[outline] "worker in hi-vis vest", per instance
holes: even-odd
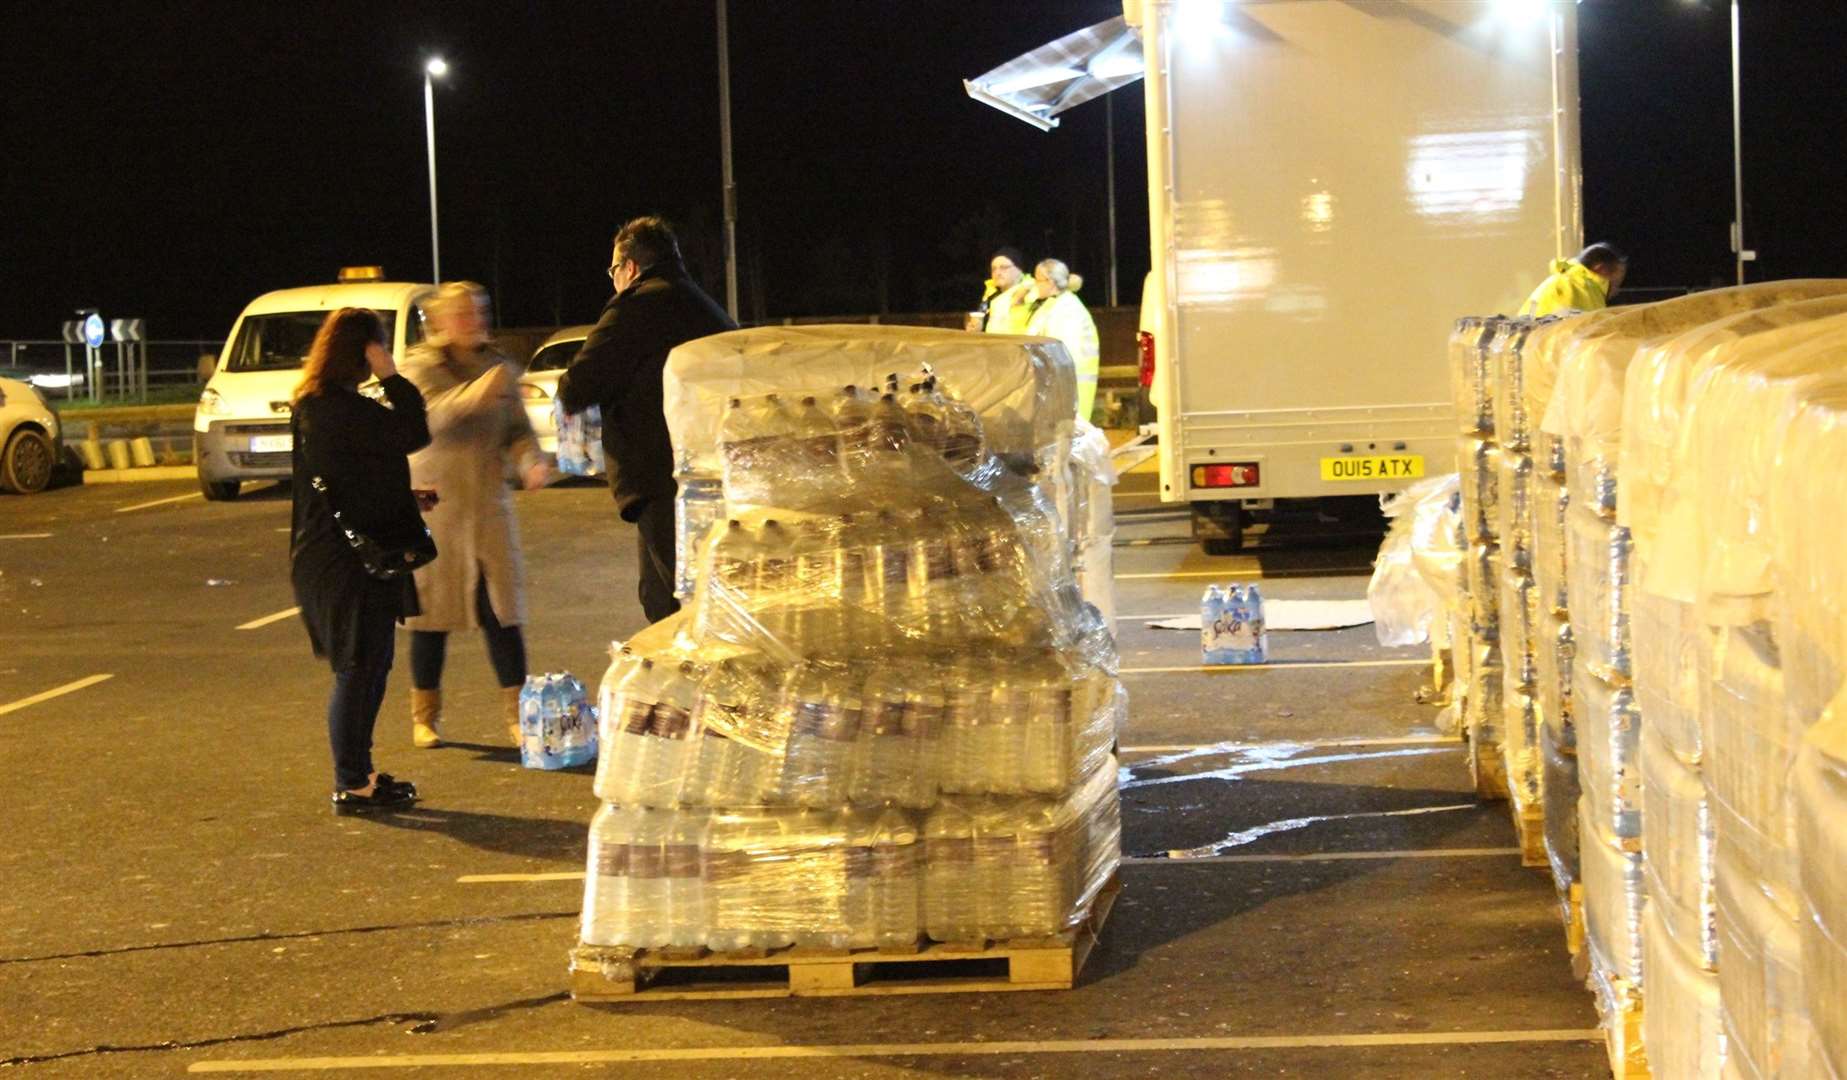
[[[1008,246],[997,250],[990,259],[990,275],[986,282],[980,309],[974,315],[977,321],[969,328],[997,334],[1024,334],[1027,318],[1027,304],[1032,299],[1033,282],[1025,276],[1026,258],[1018,249]]]
[[[1099,338],[1094,321],[1074,289],[1082,279],[1072,274],[1064,263],[1056,259],[1044,259],[1035,266],[1033,298],[1029,304],[1029,314],[1025,331],[1029,335],[1055,338],[1064,343],[1074,363],[1077,389],[1077,417],[1086,421],[1090,419],[1098,385],[1100,356]]]
[[[1520,310],[1518,315],[1538,317],[1569,311],[1592,311],[1606,307],[1620,287],[1626,272],[1628,257],[1608,243],[1596,243],[1587,247],[1571,260],[1552,260],[1550,276],[1535,289]]]

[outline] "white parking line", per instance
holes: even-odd
[[[1123,676],[1162,673],[1208,672],[1221,673],[1237,672],[1252,673],[1282,670],[1308,670],[1342,668],[1365,668],[1419,666],[1428,666],[1432,662],[1427,659],[1414,659],[1322,661],[1299,661],[1273,660],[1264,664],[1192,665],[1188,666],[1121,668],[1118,673]]]
[[[0,716],[92,686],[112,678],[114,674],[97,674],[0,706]]]
[[[17,540],[40,539],[51,538],[54,534],[47,532],[43,533],[30,533],[0,534],[0,540]]]
[[[194,492],[188,494],[159,499],[117,508],[114,512],[121,513],[172,503],[204,497],[202,492]]]
[[[1222,855],[1185,858],[1123,856],[1122,863],[1140,865],[1158,864],[1263,863],[1320,862],[1520,856],[1523,850],[1516,847],[1499,848],[1455,848],[1373,851]]]
[[[512,873],[468,875],[459,876],[456,881],[461,884],[480,884],[525,883],[555,881],[582,881],[585,875],[584,871],[566,871],[525,874]]]
[[[1222,747],[1229,752],[1271,748],[1299,747],[1307,749],[1321,749],[1325,748],[1460,743],[1460,737],[1433,734],[1396,737],[1357,737],[1319,740],[1309,739],[1302,740],[1282,739],[1262,742],[1242,743],[1231,741],[1220,741],[1205,743],[1124,746],[1118,749],[1119,754],[1150,753],[1166,753],[1213,749]]]
[[[237,626],[235,629],[240,631],[256,629],[293,616],[300,612],[300,607],[291,607],[291,608],[258,618]]]
[[[572,1065],[622,1063],[870,1058],[913,1058],[1067,1054],[1101,1054],[1486,1045],[1601,1042],[1604,1034],[1595,1028],[1221,1037],[1126,1038],[865,1044],[735,1046],[516,1052],[492,1052],[196,1061],[188,1065],[188,1073],[239,1073],[389,1069],[493,1067],[516,1065]]]

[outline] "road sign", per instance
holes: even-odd
[[[110,320],[110,338],[117,342],[139,342],[143,340],[145,328],[145,320],[138,318]]]
[[[64,342],[71,345],[84,343],[82,322],[78,321],[66,321],[61,324],[62,334]]]
[[[100,314],[92,312],[87,315],[83,321],[82,327],[84,342],[92,348],[99,348],[105,340],[105,324]]]

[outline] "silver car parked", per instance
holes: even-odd
[[[556,453],[558,441],[554,410],[559,378],[581,347],[593,326],[586,324],[560,329],[547,338],[534,353],[519,381],[519,393],[541,448],[548,453]]]

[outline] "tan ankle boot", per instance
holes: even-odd
[[[519,700],[522,687],[501,688],[502,709],[507,731],[512,744],[516,748],[521,745],[521,733]]]
[[[436,748],[444,745],[439,729],[442,718],[441,690],[423,690],[413,688],[411,692],[412,724],[413,745],[418,748]]]

